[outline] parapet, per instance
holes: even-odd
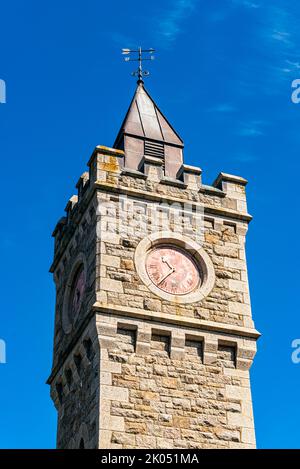
[[[165,163],[163,159],[148,155],[143,155],[138,169],[134,170],[126,166],[126,156],[124,150],[98,145],[94,150],[88,162],[89,170],[81,175],[76,185],[77,193],[70,198],[65,208],[66,217],[60,219],[53,233],[55,240],[55,256],[63,245],[61,242],[66,232],[75,229],[96,187],[102,186],[104,190],[113,189],[121,194],[122,190],[144,192],[146,197],[159,197],[163,196],[168,200],[176,197],[180,199],[185,197],[189,200],[204,204],[208,212],[215,215],[241,219],[247,222],[251,221],[251,217],[247,212],[245,188],[247,180],[241,177],[221,172],[211,186],[202,184],[202,171],[200,167],[182,164],[175,177],[166,177],[165,172]]]

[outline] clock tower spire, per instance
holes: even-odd
[[[180,169],[183,162],[183,150],[184,144],[181,138],[159,108],[146,89],[143,82],[138,82],[136,90],[120,129],[115,140],[114,147],[125,151],[126,155],[126,166],[131,169],[137,170],[141,170],[147,158],[154,158],[162,167],[164,176],[172,178],[176,178],[177,174]]]

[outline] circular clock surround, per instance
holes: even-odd
[[[178,233],[167,231],[162,231],[150,235],[142,240],[137,247],[135,253],[135,266],[138,274],[143,282],[148,288],[152,292],[166,300],[182,304],[193,303],[201,300],[209,294],[215,283],[215,274],[213,265],[211,259],[202,247],[194,241]]]
[[[86,288],[86,260],[84,255],[80,253],[75,260],[72,267],[66,286],[64,296],[62,315],[62,324],[64,332],[67,334],[71,332],[73,325],[77,318],[79,314],[84,296]]]

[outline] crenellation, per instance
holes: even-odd
[[[73,212],[77,206],[78,201],[78,197],[77,195],[73,195],[69,200],[65,208],[65,211],[67,215],[67,223],[69,223],[72,216],[74,212]]]
[[[83,197],[86,190],[88,189],[89,185],[89,174],[88,172],[84,172],[80,177],[76,185],[76,187],[78,190],[78,202],[80,202]]]
[[[144,155],[142,159],[138,168],[138,170],[146,175],[147,179],[152,181],[159,182],[162,180],[163,176],[163,160],[150,156],[146,156]]]
[[[176,177],[184,183],[189,190],[197,191],[200,189],[202,182],[201,177],[202,171],[203,170],[199,168],[194,166],[183,164],[182,165],[177,174]]]
[[[153,184],[149,185],[147,182],[148,178],[140,180],[131,170],[124,174],[123,165],[124,154],[118,150],[97,146],[89,162],[90,170],[90,175],[88,180],[87,173],[83,173],[77,185],[78,188],[82,187],[86,188],[84,193],[81,191],[78,197],[73,196],[68,203],[66,208],[69,215],[72,215],[73,210],[76,206],[76,213],[80,212],[79,208],[89,192],[95,189],[94,184],[108,180],[108,174],[119,174],[118,180],[114,180],[113,185],[117,182],[117,188],[121,189],[124,184],[124,189],[129,186],[133,188],[137,185],[137,190],[146,190],[147,192],[160,193],[169,197],[177,197],[181,199],[183,197],[188,200],[201,202],[208,206],[212,205],[217,208],[223,208],[225,214],[229,210],[247,214],[247,208],[245,203],[244,194],[239,187],[245,187],[240,184],[223,182],[228,179],[229,175],[223,176],[218,183],[219,187],[226,187],[227,193],[225,197],[221,198],[215,195],[204,196],[200,192],[198,197],[195,192],[201,182],[197,179],[201,174],[201,169],[183,165],[178,174],[177,180],[180,182],[185,173],[187,178],[194,178],[193,183],[187,184],[185,190],[181,187],[174,187],[166,185],[167,179],[162,177],[161,170],[161,162],[153,157],[144,157],[143,164],[144,169],[144,162],[147,168],[147,172],[151,170],[155,174],[156,168],[160,168],[156,176],[150,177]],[[243,178],[237,179],[245,184]],[[68,217],[69,223],[71,217]]]

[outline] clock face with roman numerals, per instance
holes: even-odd
[[[190,254],[183,249],[176,246],[168,245],[162,245],[151,250],[148,255],[146,261],[146,270],[149,277],[155,286],[165,292],[176,295],[184,295],[190,293],[198,287],[201,281],[200,271],[196,262]]]

